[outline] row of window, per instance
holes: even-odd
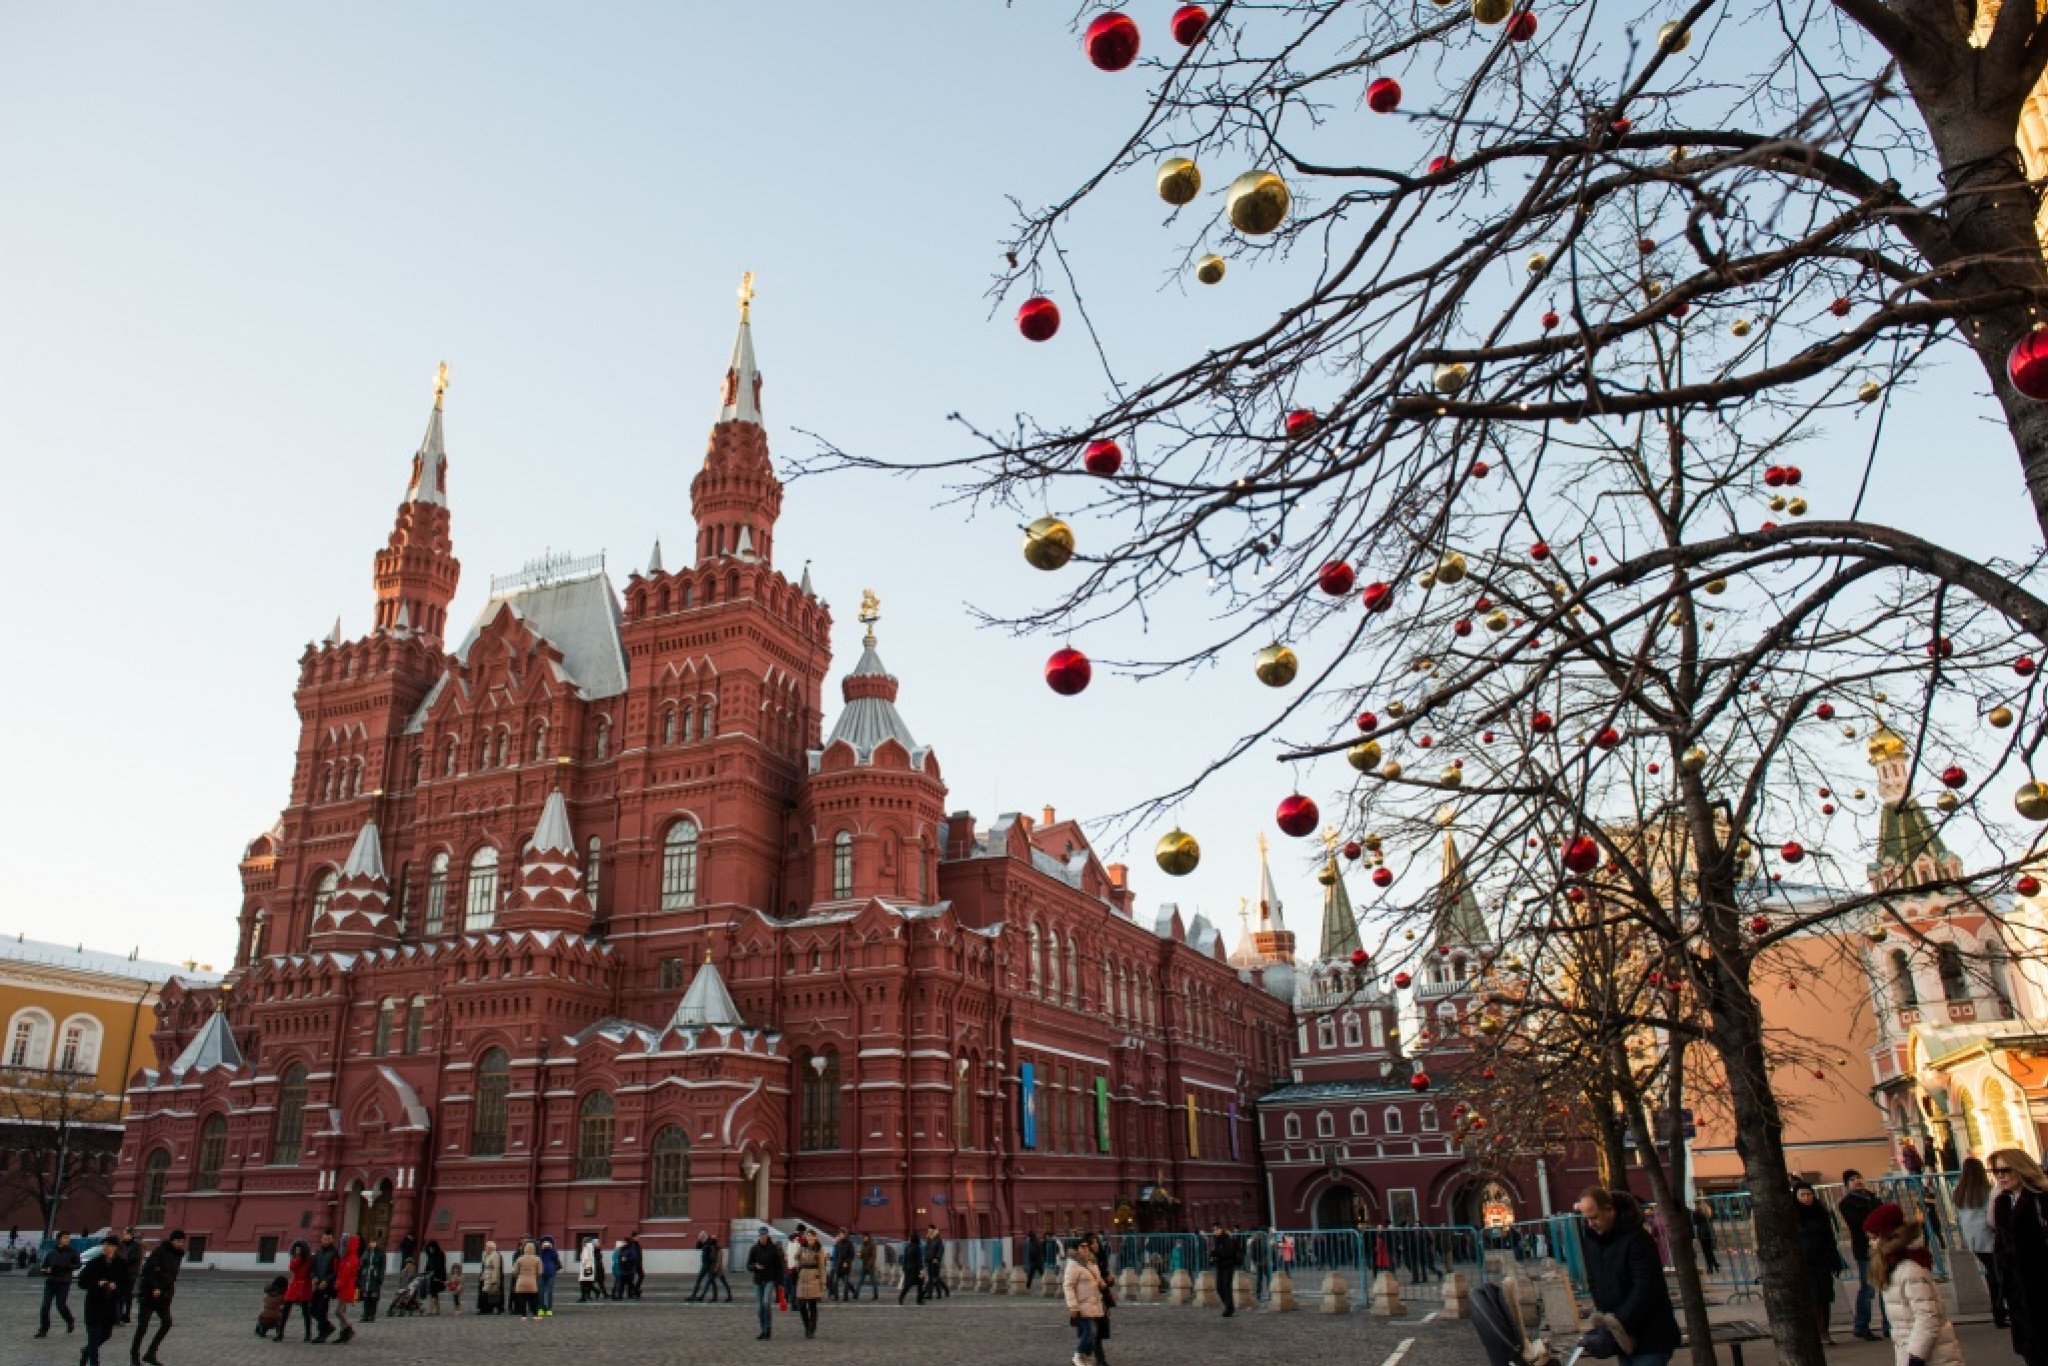
[[[1963,952],[1956,943],[1944,941],[1934,945],[1937,971],[1945,1002],[1966,1003],[1972,999],[1971,985]],[[1911,957],[1905,949],[1893,949],[1889,959],[1895,1008],[1917,1008],[1919,1001]],[[1992,977],[1996,980],[1998,963],[1994,958]]]
[[[97,1073],[103,1031],[100,1022],[90,1015],[78,1014],[67,1018],[59,1031],[49,1013],[37,1007],[26,1007],[16,1011],[6,1031],[5,1065],[10,1069],[47,1070],[87,1075]],[[54,1059],[52,1055],[52,1039],[57,1040]]]
[[[1398,1136],[1404,1133],[1403,1113],[1398,1107],[1388,1106],[1383,1113],[1382,1135]],[[1364,1108],[1353,1108],[1349,1115],[1349,1135],[1357,1137],[1370,1136],[1368,1113]],[[1420,1132],[1430,1133],[1438,1131],[1438,1117],[1434,1105],[1426,1103],[1419,1108],[1417,1118]],[[1335,1115],[1326,1110],[1318,1112],[1315,1118],[1317,1138],[1334,1138],[1337,1134]],[[1303,1135],[1301,1117],[1295,1113],[1287,1113],[1283,1119],[1283,1137],[1289,1141],[1300,1140]]]

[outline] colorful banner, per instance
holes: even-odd
[[[1239,1127],[1239,1116],[1237,1104],[1233,1101],[1227,1105],[1230,1153],[1232,1161],[1241,1161]]]
[[[1191,1159],[1200,1157],[1199,1122],[1196,1100],[1190,1093],[1186,1098],[1188,1150]]]
[[[1028,1149],[1036,1149],[1038,1121],[1035,1074],[1034,1065],[1027,1061],[1020,1065],[1020,1115],[1021,1147]]]
[[[1097,1076],[1095,1080],[1095,1100],[1098,1152],[1107,1154],[1111,1151],[1110,1106],[1108,1083],[1105,1077]]]

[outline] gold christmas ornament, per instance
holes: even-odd
[[[1381,747],[1377,741],[1366,739],[1352,746],[1346,752],[1346,759],[1354,769],[1361,772],[1368,772],[1377,767],[1381,761],[1382,755]],[[1368,838],[1368,847],[1377,849],[1377,843]]]
[[[1456,584],[1465,578],[1467,571],[1467,563],[1461,553],[1451,552],[1441,558],[1435,570],[1437,581],[1447,584]]]
[[[2000,706],[1993,709],[1987,716],[1987,721],[1994,729],[2005,729],[2012,725],[2015,715],[2009,707]]]
[[[1398,700],[1388,703],[1387,710],[1389,715],[1397,719],[1406,715],[1406,704]]]
[[[1842,731],[1844,738],[1852,739],[1856,738],[1856,729],[1854,725],[1844,725]]]
[[[1870,926],[1865,932],[1865,936],[1870,943],[1877,944],[1883,943],[1888,938],[1888,929],[1882,924]]]
[[[1960,805],[1960,800],[1955,792],[1945,791],[1937,796],[1935,803],[1938,809],[1946,813],[1956,811]]]
[[[1499,632],[1506,630],[1510,623],[1510,618],[1504,610],[1495,609],[1486,616],[1485,623],[1490,631]]]
[[[1775,512],[1784,512],[1788,505],[1788,499],[1783,495],[1775,495],[1768,501],[1769,509]]]
[[[1452,788],[1458,788],[1462,786],[1463,776],[1462,768],[1455,765],[1449,765],[1444,768],[1439,776],[1441,785]]]
[[[1860,801],[1864,799],[1867,795],[1865,789],[1859,787],[1853,790],[1852,794],[1853,798]]]
[[[2033,821],[2048,821],[2048,787],[2037,781],[2030,781],[2019,787],[2014,800],[2015,808],[2023,818]]]
[[[1703,747],[1695,746],[1688,749],[1682,754],[1680,762],[1682,767],[1689,772],[1698,772],[1703,769],[1708,759],[1708,753]]]
[[[1288,646],[1276,643],[1259,651],[1255,665],[1255,671],[1260,681],[1271,687],[1282,687],[1292,682],[1297,675],[1299,667],[1298,657]]]
[[[1170,876],[1179,877],[1191,873],[1199,864],[1201,855],[1200,846],[1193,836],[1177,827],[1160,839],[1155,848],[1155,859],[1159,867]]]
[[[1679,21],[1669,21],[1660,28],[1658,36],[1659,45],[1665,52],[1675,54],[1685,51],[1691,42],[1690,30]]]
[[[1530,273],[1540,275],[1546,271],[1549,263],[1547,257],[1544,253],[1539,252],[1531,255],[1527,262],[1527,268]]]
[[[1383,777],[1390,780],[1397,779],[1401,776],[1402,767],[1398,761],[1388,760],[1382,767],[1381,772]]]
[[[1418,586],[1426,590],[1434,586],[1437,581],[1437,576],[1434,570],[1428,570],[1419,574],[1417,580]]]
[[[1752,323],[1746,319],[1738,319],[1731,325],[1731,333],[1738,338],[1743,338],[1749,336],[1753,329]]]
[[[1655,280],[1650,280],[1645,282],[1644,288],[1646,296],[1649,300],[1654,301],[1660,297],[1664,289],[1662,282]]]
[[[1470,371],[1464,363],[1447,363],[1437,366],[1433,375],[1433,385],[1438,392],[1449,395],[1458,393],[1468,382]]]
[[[1211,285],[1221,282],[1226,272],[1226,262],[1220,255],[1210,254],[1203,257],[1196,263],[1195,274],[1198,281],[1206,285]]]
[[[1234,226],[1244,235],[1257,236],[1271,233],[1285,221],[1291,204],[1291,196],[1282,178],[1271,171],[1250,171],[1241,175],[1232,183],[1227,194],[1227,212]]]
[[[1726,592],[1727,580],[1721,577],[1717,577],[1706,582],[1704,586],[1705,590],[1708,594],[1718,596]]]
[[[1867,381],[1858,390],[1858,399],[1865,403],[1873,402],[1882,394],[1882,385],[1875,381]]]
[[[1192,202],[1199,194],[1202,182],[1201,172],[1195,162],[1186,157],[1176,157],[1163,162],[1157,170],[1156,185],[1160,198],[1170,205],[1178,207]]]
[[[1043,571],[1057,570],[1070,561],[1075,549],[1075,538],[1071,527],[1059,518],[1049,516],[1036,519],[1024,530],[1023,553],[1028,563]]]
[[[1497,24],[1507,19],[1513,8],[1512,0],[1471,0],[1471,9],[1475,19],[1481,24],[1490,25]]]
[[[1809,509],[1806,499],[1794,497],[1788,501],[1786,511],[1793,517],[1800,517],[1805,515]]]

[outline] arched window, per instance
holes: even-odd
[[[1952,942],[1942,942],[1936,949],[1937,961],[1945,1002],[1968,1002],[1971,998],[1970,985],[1961,950]]]
[[[1327,1111],[1319,1111],[1316,1116],[1316,1130],[1319,1138],[1331,1138],[1335,1136],[1335,1126],[1334,1117]]]
[[[1045,994],[1048,1001],[1058,1001],[1062,977],[1060,939],[1057,931],[1049,929],[1045,938],[1046,964]]]
[[[1389,1105],[1384,1112],[1383,1121],[1383,1131],[1388,1134],[1399,1134],[1403,1132],[1402,1113],[1396,1108]]]
[[[1290,1112],[1283,1119],[1283,1135],[1286,1140],[1292,1141],[1301,1139],[1301,1128],[1299,1116]]]
[[[1040,932],[1036,924],[1031,924],[1028,929],[1027,991],[1036,994],[1041,990],[1043,966],[1043,954]]]
[[[303,1130],[308,1088],[308,1070],[305,1065],[294,1063],[284,1073],[280,1082],[270,1158],[271,1165],[296,1165],[300,1160]]]
[[[2004,1088],[1996,1077],[1986,1078],[1983,1089],[1983,1106],[1985,1118],[1991,1131],[1991,1141],[1999,1147],[2012,1146],[2015,1142],[2015,1134]]]
[[[1956,1112],[1960,1119],[1965,1138],[1964,1156],[1984,1154],[1986,1150],[1975,1107],[1966,1088],[1956,1087],[1954,1094],[1954,1104]]]
[[[972,1084],[970,1078],[972,1069],[967,1059],[963,1058],[958,1060],[955,1068],[953,1134],[955,1147],[968,1148],[973,1146],[973,1125]]]
[[[1918,1005],[1917,992],[1914,982],[1910,959],[1904,949],[1894,949],[1890,957],[1894,1003],[1897,1008],[1910,1008]]]
[[[394,999],[388,998],[379,1003],[375,1027],[372,1053],[377,1056],[383,1056],[389,1053],[391,1045],[391,1038],[396,1012],[396,1003]]]
[[[421,1045],[421,1038],[427,1010],[426,999],[422,996],[415,996],[409,1003],[407,1012],[404,1043],[404,1051],[407,1056],[417,1055]]]
[[[192,1188],[196,1191],[215,1191],[219,1189],[221,1169],[224,1163],[228,1126],[226,1116],[216,1113],[207,1118],[201,1126]]]
[[[1081,998],[1080,976],[1080,958],[1073,934],[1069,932],[1066,943],[1066,976],[1065,999],[1069,1005],[1077,1005]]]
[[[614,1104],[609,1092],[595,1089],[585,1097],[579,1109],[579,1120],[576,1177],[580,1180],[608,1179],[611,1175],[611,1160],[614,1126]]]
[[[449,854],[443,850],[432,856],[427,886],[424,934],[431,936],[442,934],[445,929],[448,879],[450,864]]]
[[[698,827],[690,819],[679,819],[670,826],[664,838],[663,869],[661,907],[665,909],[687,908],[696,905],[698,882]]]
[[[318,923],[328,910],[338,885],[338,875],[334,869],[328,868],[323,871],[316,882],[312,898],[312,908],[309,926],[317,929]]]
[[[842,830],[835,835],[833,843],[833,899],[849,898],[853,893],[853,850],[850,832]]]
[[[699,714],[699,735],[701,739],[708,740],[714,738],[713,715],[713,708],[709,701],[702,704]]]
[[[505,1152],[510,1079],[509,1056],[502,1048],[492,1048],[483,1055],[477,1065],[470,1149],[471,1156],[488,1157],[502,1156]]]
[[[610,725],[608,717],[600,717],[596,723],[594,743],[594,758],[601,761],[609,757]]]
[[[1419,1126],[1422,1131],[1433,1132],[1437,1130],[1438,1126],[1437,1112],[1433,1104],[1425,1104],[1419,1108]]]
[[[662,744],[667,745],[673,745],[676,741],[676,725],[677,721],[675,708],[671,707],[664,710],[662,717]]]
[[[1356,1014],[1347,1014],[1342,1021],[1343,1040],[1346,1047],[1362,1047],[1363,1039],[1360,1021]]]
[[[1354,1136],[1366,1136],[1369,1132],[1368,1114],[1363,1108],[1355,1108],[1350,1112],[1349,1119],[1350,1133]]]
[[[493,927],[498,903],[498,853],[494,847],[487,845],[478,849],[471,857],[467,881],[464,929],[468,932],[486,931]]]
[[[94,1017],[76,1014],[65,1021],[60,1032],[56,1070],[66,1073],[90,1075],[97,1071],[103,1028]]]
[[[168,1149],[160,1147],[151,1153],[144,1165],[137,1223],[146,1226],[159,1226],[164,1223],[166,1212],[166,1195],[171,1157]]]
[[[839,1056],[836,1050],[828,1049],[823,1053],[799,1058],[801,1095],[800,1108],[800,1151],[834,1150],[840,1147],[839,1131],[840,1081]]]
[[[649,1178],[650,1202],[649,1213],[652,1218],[688,1218],[690,1213],[689,1183],[690,1179],[690,1144],[685,1130],[680,1125],[668,1125],[657,1133],[651,1147]]]
[[[600,837],[592,836],[588,839],[584,873],[584,891],[593,911],[599,909],[600,901],[602,854],[602,843]]]
[[[689,743],[693,737],[693,712],[690,706],[686,704],[680,708],[679,725],[679,738],[682,743]]]

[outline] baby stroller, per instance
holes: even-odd
[[[431,1274],[423,1271],[415,1275],[401,1286],[384,1312],[386,1317],[393,1318],[422,1314],[424,1303],[431,1290]]]
[[[1518,1308],[1497,1284],[1490,1283],[1473,1288],[1470,1297],[1470,1315],[1491,1366],[1557,1366],[1558,1359],[1543,1340],[1529,1338],[1525,1333]]]

